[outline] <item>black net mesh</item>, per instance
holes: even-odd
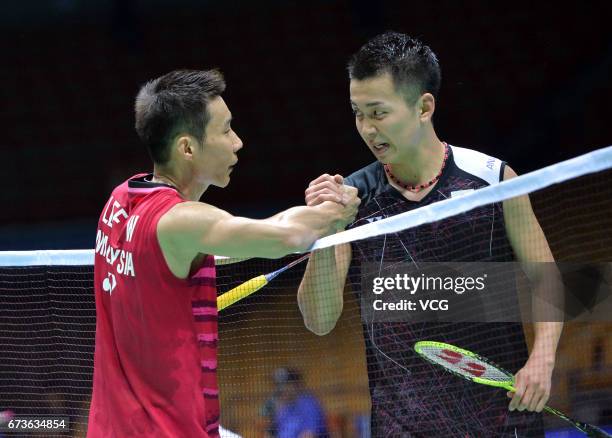
[[[282,436],[276,421],[284,412],[289,391],[317,399],[325,418],[328,432],[334,436],[356,437],[361,436],[541,436],[542,431],[567,427],[558,418],[532,413],[508,413],[505,391],[468,382],[427,363],[411,349],[420,339],[447,342],[485,356],[515,374],[526,362],[533,340],[533,323],[473,321],[386,321],[374,319],[363,307],[364,279],[369,270],[384,266],[379,275],[393,274],[395,266],[450,262],[511,262],[516,255],[504,231],[504,212],[501,204],[491,204],[422,226],[351,243],[352,257],[344,290],[342,312],[332,332],[320,337],[306,329],[296,294],[307,263],[302,263],[284,272],[260,290],[222,311],[219,317],[219,357],[218,374],[221,402],[221,424],[244,436]],[[92,266],[0,267],[0,411],[9,410],[20,416],[56,415],[70,417],[70,430],[55,436],[85,436],[92,378],[95,324]],[[590,288],[610,288],[609,263],[612,259],[612,170],[561,183],[530,195],[534,209],[556,261],[597,263]],[[549,404],[582,421],[600,425],[612,424],[612,324],[604,319],[567,321],[558,348]],[[255,259],[217,267],[217,286],[219,295],[254,277],[281,268],[299,256],[292,256],[277,260]],[[362,207],[356,226],[407,210],[396,197],[380,197]],[[442,200],[432,195],[431,203]],[[529,242],[532,236],[520,235]],[[332,280],[322,276],[321,283]]]

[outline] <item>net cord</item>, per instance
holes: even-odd
[[[486,205],[523,195],[575,178],[612,168],[612,145],[568,160],[477,190],[457,198],[451,198],[410,211],[319,239],[312,246],[309,251],[320,249],[386,234],[394,233],[409,228],[440,220]],[[81,266],[94,265],[94,249],[84,250],[47,250],[25,251],[0,251],[0,266],[8,267],[21,266]],[[216,261],[226,259],[228,257],[215,256]]]

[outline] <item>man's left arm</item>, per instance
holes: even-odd
[[[503,205],[505,225],[508,237],[518,261],[523,262],[527,275],[532,281],[535,295],[539,295],[538,291],[551,287],[559,288],[563,286],[557,277],[545,275],[548,269],[538,269],[555,260],[542,229],[534,213],[528,196],[524,195],[504,201]],[[527,363],[515,376],[515,383],[516,393],[507,393],[512,399],[509,406],[509,410],[517,409],[521,411],[525,410],[541,412],[550,396],[552,372],[554,367],[556,351],[563,326],[563,322],[540,322],[536,316],[534,320],[535,341]],[[518,175],[507,165],[504,171],[504,180],[513,178]],[[556,285],[546,284],[547,281],[556,281]],[[561,293],[561,288],[556,291]]]

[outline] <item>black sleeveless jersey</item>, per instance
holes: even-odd
[[[362,322],[367,358],[369,382],[372,405],[372,437],[522,437],[543,436],[540,414],[508,411],[509,399],[505,396],[506,391],[469,382],[424,362],[413,350],[414,343],[421,340],[433,340],[450,343],[486,356],[515,374],[524,365],[528,356],[521,323],[449,323],[427,322],[420,323],[367,321],[362,311]],[[358,241],[352,243],[353,258],[348,281],[359,298],[361,291],[361,266],[365,263],[414,263],[417,267],[419,262],[502,262],[514,260],[514,254],[506,235],[502,204],[496,203],[470,210],[462,214],[398,232]],[[382,163],[375,162],[345,178],[345,184],[357,187],[362,201],[357,218],[351,227],[359,226],[467,193],[499,182],[503,177],[505,162],[472,150],[451,146],[445,169],[433,189],[419,202],[409,201],[388,183]]]

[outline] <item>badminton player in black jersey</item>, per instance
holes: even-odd
[[[536,321],[534,346],[528,355],[521,323],[455,323],[363,322],[372,406],[372,437],[524,437],[543,436],[541,411],[549,397],[556,350],[563,323]],[[432,123],[441,76],[437,58],[428,46],[404,34],[388,32],[372,39],[353,56],[349,63],[350,95],[357,130],[377,160],[344,179],[339,175],[323,175],[311,182],[306,191],[306,203],[311,206],[330,199],[341,203],[342,184],[356,186],[362,201],[354,227],[427,205],[515,177],[516,173],[503,161],[472,150],[453,146],[439,139]],[[344,286],[349,268],[364,262],[455,262],[554,261],[549,247],[527,196],[471,210],[463,215],[401,232],[316,251],[311,256],[298,293],[298,301],[306,327],[322,336],[332,330],[342,310]],[[456,344],[491,358],[508,369],[516,371],[516,392],[506,394],[441,373],[414,356],[412,346],[418,340],[434,340]],[[359,295],[360,281],[353,281],[353,290]]]

